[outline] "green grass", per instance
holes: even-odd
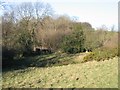
[[[45,67],[46,68],[38,67],[29,67],[25,69],[14,70],[12,71],[3,72],[3,83],[2,87],[5,88],[11,87],[20,88],[38,88],[36,87],[43,88],[118,88],[118,59],[116,56],[115,58],[108,60],[97,62],[98,61],[93,61],[84,63],[74,64],[70,64],[61,66]],[[44,59],[47,58],[51,58],[55,56],[53,55],[48,55],[50,56],[43,56],[42,58],[44,57]],[[68,58],[70,59],[68,56],[64,57],[62,59]],[[73,58],[71,60],[75,61],[75,58]],[[77,54],[76,56],[78,56]],[[71,57],[73,57],[72,55]],[[36,58],[38,58],[37,56]],[[60,59],[59,57],[58,59]],[[78,61],[78,58],[77,59]]]
[[[75,57],[82,54],[73,54],[59,53],[52,53],[54,54],[42,55],[33,56],[22,58],[24,59],[16,60],[2,60],[8,64],[4,64],[3,67],[4,65],[3,71],[8,70],[9,70],[12,69],[10,70],[16,69],[30,67],[45,67],[60,66],[65,65],[79,63],[75,61],[74,58],[77,58]]]

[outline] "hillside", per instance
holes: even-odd
[[[5,72],[3,72],[3,88],[13,87],[17,88],[21,88],[25,87],[26,88],[33,87],[38,88],[36,87],[43,88],[76,88],[74,87],[81,88],[117,88],[118,86],[118,58],[116,57],[110,60],[107,60],[98,62],[94,61],[84,63],[76,64],[72,64],[61,66],[56,66],[43,68],[37,67],[31,67],[24,69],[17,70]]]
[[[76,17],[72,17],[68,15],[61,15],[55,14],[53,8],[48,3],[38,2],[25,2],[15,5],[10,4],[9,10],[3,12],[2,19],[2,23],[0,23],[2,27],[2,46],[1,44],[2,49],[1,54],[2,52],[2,66],[3,80],[2,87],[5,88],[14,88],[12,87],[19,88],[59,88],[89,88],[117,88],[118,82],[118,57],[118,52],[120,48],[118,45],[118,41],[119,39],[118,34],[119,32],[115,29],[114,25],[111,27],[104,25],[94,28],[90,22],[83,20],[84,22],[79,21]],[[100,23],[106,23],[104,22],[99,22]],[[99,23],[97,21],[94,23]]]

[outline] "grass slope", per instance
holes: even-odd
[[[3,83],[2,87],[5,88],[11,87],[20,88],[38,88],[36,87],[43,88],[77,88],[75,87],[80,88],[117,88],[118,86],[118,59],[117,57],[110,60],[107,60],[98,62],[94,61],[83,63],[76,64],[72,64],[61,66],[48,67],[44,68],[36,67],[29,67],[25,69],[15,70],[13,71],[3,72]]]

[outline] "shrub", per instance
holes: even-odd
[[[112,57],[118,56],[118,49],[116,48],[100,48],[98,49],[97,49],[85,57],[84,56],[83,62],[92,61],[92,60],[99,61],[103,61],[107,59],[114,58]]]
[[[64,52],[69,53],[77,53],[85,51],[84,50],[84,44],[85,38],[82,28],[79,26],[75,26],[74,29],[73,33],[69,35],[65,36],[62,44],[62,48]]]
[[[90,54],[84,57],[82,62],[92,61],[93,59],[94,53],[92,51]]]

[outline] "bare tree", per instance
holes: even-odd
[[[41,41],[36,39],[39,39],[37,38],[39,30],[42,30],[43,28],[43,23],[44,25],[43,20],[43,18],[47,16],[51,15],[52,11],[52,10],[49,4],[45,4],[41,2],[34,2],[36,3],[26,2],[28,3],[23,3],[16,7],[18,8],[15,10],[17,18],[19,22],[19,26],[21,27],[21,30],[26,30],[31,34],[31,38],[33,43],[33,47],[36,47],[36,42],[41,42],[42,40],[41,38]]]

